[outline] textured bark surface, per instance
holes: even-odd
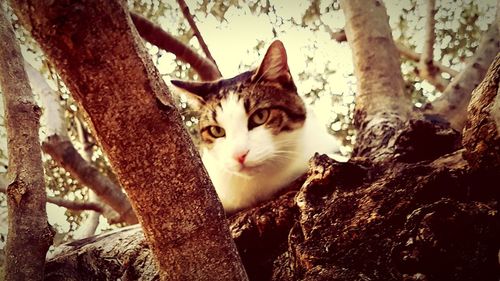
[[[489,69],[485,78],[478,87],[474,90],[468,110],[468,120],[464,130],[464,138],[463,142],[464,146],[467,150],[465,156],[467,160],[473,168],[477,169],[481,168],[490,170],[495,173],[499,173],[500,167],[500,117],[500,99],[499,95],[500,71],[500,54],[497,54],[495,59]]]
[[[9,162],[8,167],[7,197],[8,215],[8,230],[5,248],[5,276],[5,280],[43,280],[44,272],[45,257],[53,238],[54,232],[48,224],[46,210],[46,199],[44,174],[41,157],[40,143],[38,137],[39,131],[41,110],[36,104],[30,88],[21,52],[11,25],[1,4],[0,7],[0,40],[1,44],[0,53],[0,85],[2,92],[5,111],[5,125],[7,132],[7,145]]]
[[[472,170],[462,156],[464,149],[460,149],[460,134],[443,125],[419,120],[407,123],[398,133],[397,150],[404,156],[389,164],[375,165],[363,158],[355,158],[346,163],[339,163],[321,154],[312,159],[307,177],[300,188],[293,188],[279,197],[258,207],[238,213],[229,218],[230,227],[250,280],[437,280],[475,280],[496,281],[500,276],[498,261],[500,222],[498,211],[499,190],[491,174],[480,170]],[[48,276],[65,276],[49,280],[94,280],[99,278],[109,280],[122,276],[130,276],[131,280],[155,280],[156,270],[148,259],[150,254],[138,228],[74,242],[59,248],[56,255],[47,262]],[[447,144],[423,147],[420,143],[426,137]],[[104,273],[98,267],[110,269]]]
[[[89,123],[100,144],[107,155],[120,183],[126,191],[134,208],[159,267],[162,280],[246,280],[246,275],[224,219],[222,207],[203,167],[199,156],[182,124],[180,115],[174,106],[166,85],[160,77],[132,24],[130,17],[123,1],[11,1],[17,15],[38,42],[56,68],[75,99],[86,112]]]
[[[382,2],[377,0],[356,0],[352,1],[341,1],[341,6],[346,18],[346,35],[352,50],[357,85],[356,102],[354,117],[354,123],[359,132],[353,155],[369,157],[373,160],[383,160],[393,154],[390,143],[396,131],[409,117],[411,108],[410,97],[404,93],[404,83],[400,68],[400,63],[395,45],[393,41],[386,11]]]

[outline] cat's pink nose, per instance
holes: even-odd
[[[247,154],[248,155],[249,150],[245,150],[234,154],[234,159],[241,164],[245,164],[244,163],[246,159]]]

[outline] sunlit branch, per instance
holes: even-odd
[[[148,42],[162,49],[175,55],[181,61],[189,64],[198,74],[202,80],[216,80],[222,77],[216,65],[211,61],[201,56],[195,51],[168,33],[158,26],[141,16],[134,13],[130,13],[132,19],[141,37]]]
[[[219,74],[220,75],[221,75],[219,70],[218,70],[216,62],[210,52],[195,22],[194,21],[193,17],[189,10],[189,8],[184,0],[177,0],[178,3],[184,16],[185,17],[199,42],[200,46],[208,59],[212,61],[212,62],[216,67]]]

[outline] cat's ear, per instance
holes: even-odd
[[[253,77],[253,81],[266,81],[277,82],[284,86],[294,85],[292,79],[287,62],[287,56],[286,51],[282,42],[276,39],[269,47],[266,53],[262,62]]]
[[[178,92],[185,94],[189,100],[195,104],[193,105],[199,106],[204,103],[209,91],[208,87],[208,83],[204,82],[189,81],[175,80],[171,80],[172,84]]]

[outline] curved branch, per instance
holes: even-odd
[[[195,51],[156,25],[140,15],[134,13],[130,13],[133,22],[139,34],[143,39],[160,48],[177,56],[178,59],[190,65],[199,75],[202,80],[216,80],[222,77],[218,69],[214,63],[207,59],[201,56]]]
[[[217,70],[220,76],[221,75],[216,63],[216,62],[210,52],[196,24],[189,10],[189,8],[184,0],[177,0],[178,3],[184,16],[185,17],[199,42],[200,46],[208,59],[211,60],[217,69]]]
[[[48,154],[62,167],[83,184],[91,189],[101,198],[103,202],[107,204],[117,211],[126,223],[130,224],[134,224],[138,222],[136,217],[126,195],[122,192],[120,187],[113,183],[109,178],[105,176],[95,167],[83,159],[82,157],[74,147],[69,139],[55,135],[51,135],[42,144],[43,151]]]

